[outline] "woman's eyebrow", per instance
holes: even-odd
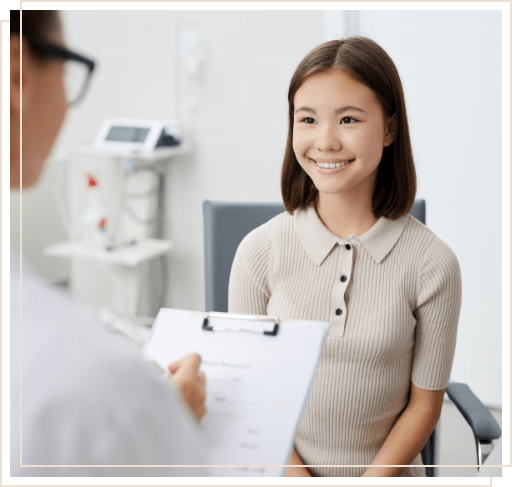
[[[363,112],[364,114],[364,110],[360,108],[353,106],[347,106],[336,109],[334,113],[336,114],[340,114],[345,112],[349,110],[353,110]],[[296,109],[294,113],[297,113],[302,111],[310,113],[316,114],[316,112],[313,108],[303,106],[297,109]]]

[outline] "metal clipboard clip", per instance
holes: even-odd
[[[202,329],[206,331],[241,331],[250,333],[261,334],[269,336],[277,336],[279,328],[279,321],[278,317],[270,316],[262,316],[242,315],[214,312],[209,312],[203,321]],[[260,321],[269,321],[274,323],[274,328],[270,331],[258,331],[242,328],[209,326],[208,322],[209,318],[224,318],[249,320]]]

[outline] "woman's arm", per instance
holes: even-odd
[[[268,264],[270,249],[270,242],[265,227],[259,227],[243,240],[236,252],[230,275],[228,298],[228,312],[233,313],[241,313],[259,315],[267,315],[267,306],[270,296],[267,285],[268,277]],[[298,465],[294,468],[286,468],[285,477],[312,477],[293,448],[289,461],[289,465]]]
[[[285,477],[311,477],[311,476],[306,467],[303,467],[303,464],[294,448],[290,457],[288,465],[294,465],[294,467],[288,467],[285,473]]]
[[[265,225],[254,230],[243,239],[236,252],[230,274],[228,296],[228,313],[266,315],[270,294],[267,284],[268,280],[270,248],[270,239]]]
[[[440,417],[445,390],[431,391],[419,388],[411,384],[411,391],[409,403],[403,411],[378,453],[370,465],[410,465],[425,445]],[[362,476],[367,477],[391,477],[401,475],[408,467],[369,467]]]
[[[420,262],[417,286],[417,305],[414,311],[416,322],[414,355],[411,374],[411,382],[422,384],[424,388],[420,388],[411,384],[410,400],[370,465],[409,465],[421,451],[436,425],[440,415],[445,389],[449,381],[455,346],[458,321],[461,303],[461,275],[459,263],[453,251],[437,237],[433,236]],[[369,467],[362,476],[400,476],[407,467]]]
[[[371,465],[409,465],[421,451],[432,432],[439,418],[446,386],[449,382],[455,347],[458,322],[461,303],[461,275],[459,263],[453,251],[441,240],[434,235],[425,251],[419,266],[417,288],[418,294],[414,314],[416,321],[414,354],[411,373],[411,382],[422,384],[424,389],[411,384],[411,392],[409,402],[399,417]],[[369,467],[362,476],[400,476],[407,467]]]

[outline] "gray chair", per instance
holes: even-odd
[[[236,203],[204,201],[203,206],[205,249],[205,311],[228,312],[228,287],[231,268],[236,251],[243,238],[251,231],[285,210],[282,203]],[[473,431],[475,437],[478,471],[493,448],[493,440],[500,438],[501,430],[497,422],[488,410],[466,385],[461,383],[449,383],[446,393],[464,417]],[[436,428],[421,452],[424,465],[435,465],[435,453]],[[417,200],[411,212],[412,216],[426,225],[426,200]],[[434,467],[426,467],[426,476],[431,477],[435,476]]]

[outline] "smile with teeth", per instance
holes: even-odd
[[[334,162],[328,163],[324,163],[316,161],[312,159],[310,160],[315,163],[318,167],[325,169],[330,169],[339,168],[344,166],[353,161],[354,159],[346,161],[333,163]]]

